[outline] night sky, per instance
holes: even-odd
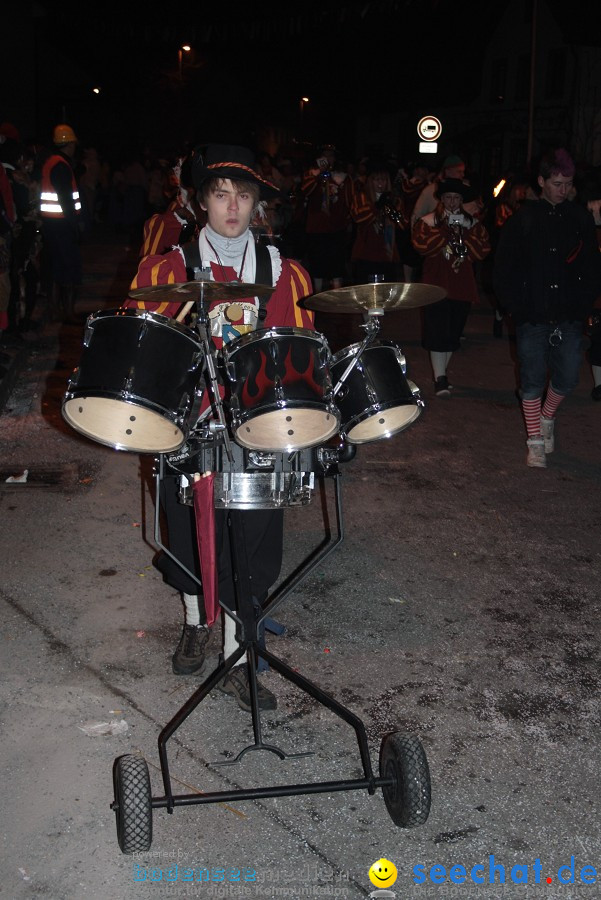
[[[35,98],[24,97],[36,107],[35,128],[43,138],[62,117],[82,132],[83,140],[107,152],[110,144],[124,152],[149,142],[167,152],[187,141],[199,143],[227,138],[249,143],[266,124],[311,141],[329,141],[352,148],[355,117],[399,109],[414,119],[437,108],[468,102],[479,93],[481,65],[486,48],[486,39],[508,5],[508,0],[495,3],[451,0],[326,0],[310,5],[249,0],[244,3],[214,4],[186,0],[159,8],[136,2],[40,2],[19,7],[13,15],[29,17],[31,41],[18,40],[20,57],[33,46],[36,75]],[[192,45],[192,53],[183,55],[181,81],[178,69],[178,49],[184,42]],[[304,108],[301,134],[300,97],[311,98]],[[93,85],[101,87],[100,96],[92,96]]]

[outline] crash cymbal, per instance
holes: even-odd
[[[204,298],[211,302],[217,300],[233,300],[252,297],[267,298],[273,293],[274,288],[270,286],[238,282],[191,281],[187,282],[152,286],[135,289],[129,292],[129,298],[160,302],[183,302],[200,299],[202,286]]]
[[[388,312],[429,305],[446,297],[446,291],[440,287],[419,283],[384,283],[380,282],[350,286],[333,289],[305,298],[303,305],[312,310],[335,313]]]

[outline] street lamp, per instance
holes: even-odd
[[[182,69],[183,69],[182,63],[183,59],[183,52],[189,53],[192,48],[188,45],[182,45],[178,50],[178,65],[179,77],[180,83],[183,79],[183,73]]]
[[[303,138],[303,119],[304,107],[306,103],[309,103],[309,97],[303,96],[300,100],[300,120],[299,137],[302,142]]]

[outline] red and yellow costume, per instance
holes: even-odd
[[[438,221],[435,213],[431,213],[416,221],[412,233],[413,246],[424,257],[422,279],[424,283],[440,286],[446,290],[448,298],[470,302],[479,302],[479,296],[472,265],[474,261],[484,259],[490,251],[490,242],[488,233],[484,226],[476,220],[471,228],[463,230],[463,242],[467,250],[467,255],[459,265],[450,248],[453,240],[453,236],[446,219]]]
[[[299,301],[313,292],[309,275],[299,263],[279,256],[279,252],[273,246],[269,252],[281,261],[281,270],[273,292],[266,304],[266,317],[261,326],[265,328],[286,326],[313,329],[314,313],[297,305]],[[140,261],[137,273],[131,285],[131,289],[160,285],[176,284],[188,281],[185,263],[182,253],[176,248],[164,254],[150,254]],[[143,309],[174,318],[182,305],[181,301],[163,301],[159,302],[128,298],[123,305],[127,308]],[[237,275],[234,269],[211,262],[212,281],[237,281]],[[209,317],[218,308],[228,308],[231,304],[215,300],[209,307]],[[233,328],[242,323],[242,317],[229,321]],[[242,305],[245,301],[236,301],[237,305]],[[254,298],[247,298],[251,303]],[[218,339],[214,342],[219,345]]]
[[[375,204],[370,201],[363,187],[357,187],[354,193],[351,208],[351,215],[357,226],[356,235],[351,254],[352,262],[359,260],[388,263],[399,263],[399,256],[396,241],[396,232],[397,224],[382,210],[378,210]]]

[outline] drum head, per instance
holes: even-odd
[[[184,443],[185,435],[177,425],[161,414],[134,403],[127,403],[120,399],[98,396],[81,396],[64,400],[62,411],[63,417],[73,428],[82,434],[114,449],[123,450],[140,453],[164,453],[176,450]]]
[[[376,441],[394,436],[414,422],[421,413],[423,407],[410,403],[406,405],[393,407],[387,410],[375,411],[370,414],[366,414],[364,419],[348,429],[346,437],[350,443],[358,444]]]
[[[272,410],[248,419],[236,428],[235,441],[242,446],[251,449],[286,453],[316,446],[326,441],[338,431],[340,420],[335,410],[315,409],[304,407]]]

